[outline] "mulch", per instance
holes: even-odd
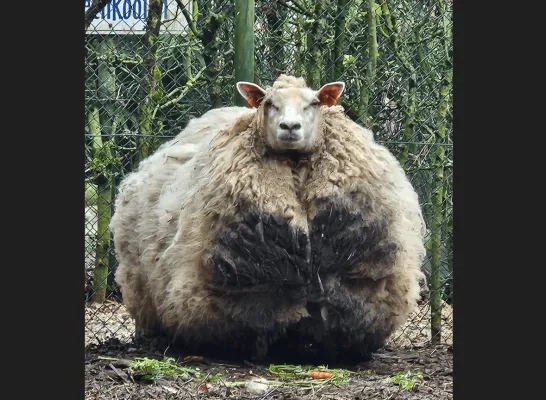
[[[231,362],[206,358],[190,364],[199,370],[206,379],[195,379],[190,377],[164,378],[151,381],[129,367],[131,360],[140,357],[161,359],[165,356],[174,357],[178,362],[184,363],[182,354],[171,354],[149,344],[140,344],[133,341],[121,342],[117,339],[110,339],[100,344],[87,345],[85,353],[85,399],[193,399],[201,398],[214,399],[261,399],[290,400],[297,399],[322,400],[405,399],[444,400],[453,398],[453,364],[452,345],[423,346],[418,348],[396,348],[386,347],[377,352],[369,362],[343,367],[353,371],[365,371],[351,377],[347,384],[339,387],[332,384],[325,384],[319,388],[307,389],[291,386],[289,380],[282,386],[268,386],[266,380],[279,380],[268,372],[269,364],[256,364],[245,361],[241,362]],[[422,377],[414,388],[409,390],[393,383],[391,378],[399,372],[422,372]],[[222,379],[211,382],[205,377],[222,373]],[[230,382],[247,382],[243,385],[233,386]],[[247,384],[257,379],[258,383]]]

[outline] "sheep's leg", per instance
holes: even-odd
[[[149,295],[144,295],[143,297],[139,298],[137,303],[138,309],[135,316],[135,336],[143,338],[151,338],[164,336],[162,326],[157,314],[157,311]]]
[[[157,312],[151,300],[143,277],[138,272],[134,272],[137,268],[133,265],[126,262],[121,262],[116,273],[116,280],[120,286],[125,307],[131,316],[135,321],[135,337],[138,339],[148,339],[157,336],[161,333],[161,326],[157,316]]]
[[[165,334],[160,323],[156,318],[152,318],[147,316],[137,315],[137,318],[135,318],[135,337],[139,339],[152,339],[156,337],[164,336]]]

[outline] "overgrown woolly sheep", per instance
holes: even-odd
[[[341,82],[326,84],[318,92],[307,87],[303,79],[282,75],[266,90],[249,82],[239,82],[236,86],[251,108],[229,107],[215,109],[194,120],[173,140],[166,143],[121,182],[111,226],[120,264],[116,274],[128,312],[135,318],[138,334],[154,335],[163,332],[192,346],[200,344],[227,348],[259,359],[266,355],[270,346],[289,346],[300,339],[310,340],[332,358],[346,355],[365,360],[406,320],[419,298],[420,267],[425,250],[423,244],[424,224],[417,196],[399,163],[386,148],[374,142],[371,133],[346,117],[341,107],[336,105],[345,85]]]

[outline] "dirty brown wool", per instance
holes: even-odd
[[[229,107],[214,109],[191,121],[176,138],[164,144],[121,182],[111,224],[119,265],[116,274],[128,312],[135,318],[138,336],[165,334],[190,346],[207,345],[230,349],[242,355],[262,359],[272,346],[291,348],[297,342],[311,341],[328,357],[350,356],[356,360],[368,359],[407,318],[419,298],[419,281],[424,278],[420,268],[425,251],[423,241],[425,228],[418,197],[397,160],[386,148],[374,142],[371,132],[348,119],[337,103],[345,85],[341,82],[330,83],[317,90],[308,88],[303,79],[282,75],[266,90],[246,81],[236,86],[251,108]]]

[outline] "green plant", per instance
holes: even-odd
[[[406,390],[413,390],[416,385],[420,384],[420,383],[424,375],[420,372],[414,373],[409,371],[405,372],[400,372],[398,373],[390,379],[392,383],[398,385]]]

